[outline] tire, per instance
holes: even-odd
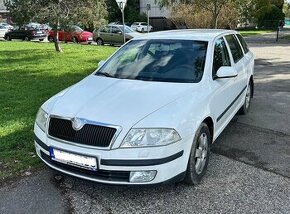
[[[72,40],[73,43],[78,43],[78,39],[75,37],[73,37]]]
[[[144,33],[144,28],[143,29],[142,27],[141,32]]]
[[[51,36],[49,36],[48,39],[49,42],[54,42],[54,38]]]
[[[23,40],[26,41],[30,41],[30,38],[27,36],[25,36]]]
[[[39,39],[39,41],[43,41],[45,39]]]
[[[191,151],[187,167],[186,175],[184,179],[184,182],[190,185],[195,185],[199,184],[205,174],[206,173],[209,160],[210,152],[210,146],[212,141],[212,137],[209,130],[208,126],[204,123],[202,123],[198,129],[195,135],[193,144],[192,145]]]
[[[104,43],[102,39],[101,38],[97,38],[96,41],[97,45],[103,45]]]
[[[243,106],[239,109],[238,114],[243,115],[247,114],[249,110],[252,96],[253,92],[253,84],[251,80],[248,85],[246,94],[245,99]]]
[[[8,34],[5,39],[8,41],[11,41],[11,38]]]

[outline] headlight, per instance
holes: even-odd
[[[143,147],[162,146],[167,145],[178,141],[182,139],[181,138],[177,132],[173,129],[161,128],[153,128],[151,129],[131,129],[127,135],[126,136],[121,145],[121,147]]]
[[[37,114],[36,119],[36,123],[45,133],[47,122],[48,114],[41,108],[40,108]]]

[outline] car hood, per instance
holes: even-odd
[[[49,112],[50,114],[65,117],[72,118],[76,117],[98,122],[125,127],[131,127],[138,122],[150,114],[188,93],[189,90],[192,90],[195,84],[184,83],[169,83],[119,79],[91,75],[80,82],[68,89],[67,91],[57,98]]]

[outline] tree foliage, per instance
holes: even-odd
[[[14,22],[19,25],[32,21],[36,21],[42,23],[48,23],[53,28],[55,37],[55,46],[57,51],[61,52],[57,35],[58,30],[60,27],[64,28],[73,24],[81,24],[84,26],[95,25],[93,26],[102,24],[105,20],[104,19],[107,15],[106,6],[104,0],[81,0],[83,1],[75,0],[9,0],[5,2],[7,7]]]
[[[139,9],[139,0],[127,0],[127,2],[124,13],[125,17],[125,22],[128,23],[132,23],[138,21],[146,21],[146,15],[144,14],[140,14]],[[117,21],[121,22],[122,20],[122,15],[120,10],[116,2],[116,0],[106,0],[106,3],[108,11],[109,11],[108,16],[108,21],[111,22],[117,22]]]

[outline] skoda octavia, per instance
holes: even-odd
[[[34,129],[36,151],[41,160],[50,167],[60,172],[77,177],[98,182],[112,184],[152,184],[184,181],[189,184],[195,185],[199,183],[206,172],[209,159],[211,145],[217,138],[233,117],[239,112],[243,114],[247,113],[253,93],[254,86],[253,77],[254,57],[241,35],[234,31],[224,30],[178,30],[176,31],[159,32],[133,39],[120,48],[106,61],[99,63],[98,69],[81,81],[57,94],[44,103],[38,111]]]

